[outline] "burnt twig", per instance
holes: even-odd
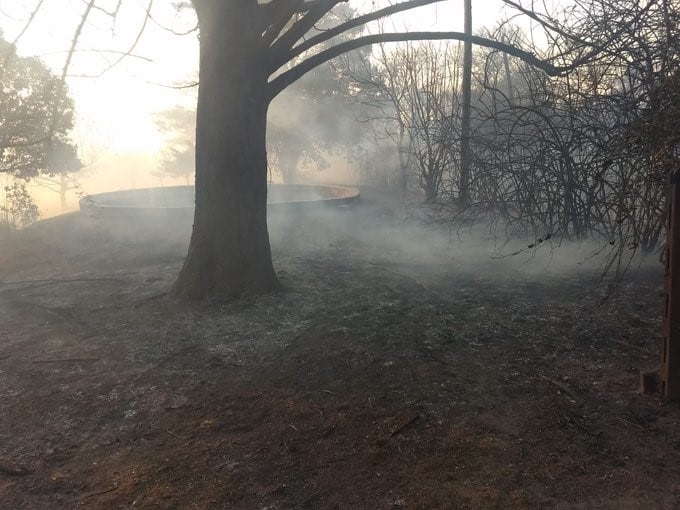
[[[418,421],[421,417],[422,416],[418,413],[412,417],[405,423],[397,428],[391,432],[390,437],[395,437],[395,436],[400,434],[406,430]]]
[[[0,474],[4,474],[10,476],[23,476],[30,475],[31,471],[24,467],[16,467],[2,461],[0,461]]]
[[[92,497],[109,493],[114,491],[118,489],[118,486],[114,486],[107,489],[102,490],[85,494],[86,495],[83,495],[81,499],[86,499]]]
[[[575,394],[569,387],[562,383],[558,381],[543,375],[539,376],[544,380],[550,383],[559,389],[563,393],[570,397],[574,402],[579,402],[578,398]]]
[[[74,362],[92,362],[99,361],[101,358],[64,358],[62,359],[50,359],[36,360],[32,360],[32,363],[37,364],[62,363]]]

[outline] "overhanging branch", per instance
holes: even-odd
[[[305,60],[273,79],[269,84],[271,98],[275,97],[284,89],[316,67],[343,54],[362,47],[378,43],[426,40],[450,40],[469,41],[476,45],[495,49],[516,57],[541,70],[552,76],[560,75],[573,69],[588,59],[590,54],[567,66],[557,67],[551,63],[538,57],[534,54],[505,43],[477,36],[468,36],[461,32],[406,32],[402,33],[387,33],[365,36],[342,43],[320,52]]]
[[[263,20],[263,26],[262,45],[266,47],[272,44],[295,14],[301,12],[305,5],[304,0],[277,0],[269,3],[261,5]]]
[[[605,40],[599,43],[587,40],[575,34],[569,32],[552,20],[540,15],[534,10],[524,7],[519,2],[512,0],[502,0],[505,4],[515,9],[524,15],[537,22],[548,31],[556,33],[568,40],[579,44],[583,46],[592,48],[591,52],[588,53],[591,57],[600,52],[612,42],[618,39],[629,27],[624,23],[622,27],[607,36]],[[635,13],[635,17],[639,19],[651,9],[656,4],[658,0],[649,0],[638,13]]]
[[[279,61],[275,62],[276,69],[317,45],[327,41],[337,36],[376,20],[401,12],[440,2],[445,0],[409,0],[354,18],[323,32],[313,36],[296,46]]]
[[[272,44],[271,48],[272,54],[272,62],[276,62],[285,57],[294,44],[313,28],[315,24],[319,21],[331,10],[338,4],[349,0],[318,0],[310,10],[306,12],[302,18],[296,22]]]

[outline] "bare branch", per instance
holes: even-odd
[[[95,6],[96,0],[89,0],[89,1],[74,34],[62,71],[60,78],[61,85],[63,86],[76,48],[84,27],[91,12]]]
[[[28,29],[34,20],[42,6],[45,0],[39,0],[34,9],[31,13],[24,26],[17,36],[13,39],[13,44],[17,44],[17,43],[25,33]]]
[[[101,12],[110,17],[115,19],[117,16],[122,4],[122,0],[118,0],[118,1],[114,10],[108,10],[102,6],[94,5],[93,8]]]
[[[170,89],[179,90],[194,88],[200,84],[196,81],[183,84],[179,85],[171,85],[165,84],[148,80],[147,79],[146,83],[152,85]]]
[[[315,46],[353,29],[364,25],[370,22],[401,12],[443,1],[444,0],[409,0],[357,17],[311,37],[293,48],[285,57],[285,61],[275,62],[276,69]]]
[[[127,50],[119,53],[119,57],[111,63],[105,68],[93,77],[99,77],[118,65],[125,58],[133,55],[133,52],[141,39],[148,23],[151,18],[150,14],[155,0],[149,0],[145,12],[146,13],[142,24],[133,42]]]
[[[192,33],[198,32],[199,27],[198,26],[198,22],[191,28],[180,32],[173,29],[163,24],[154,17],[149,13],[149,19],[157,26],[163,30],[173,34],[177,36],[186,36]]]
[[[263,16],[265,20],[262,41],[264,47],[270,46],[276,39],[295,14],[299,12],[306,5],[304,0],[276,0],[262,6],[263,12]]]
[[[567,40],[577,43],[585,47],[589,47],[594,50],[588,53],[591,57],[600,52],[612,42],[619,38],[628,28],[625,24],[611,35],[602,43],[598,43],[581,38],[576,35],[565,30],[556,23],[541,16],[534,10],[526,8],[516,1],[510,0],[503,0],[504,3],[513,8],[542,25],[547,30],[559,34]],[[638,18],[649,11],[657,2],[657,0],[651,0],[639,11]]]
[[[96,0],[89,0],[74,34],[59,80],[59,87],[64,89],[65,82],[72,59],[75,53],[76,48],[84,27],[88,18],[95,6]],[[55,100],[50,116],[51,116],[50,131],[49,129],[48,139],[51,139],[58,121],[57,108],[58,110],[58,102]]]
[[[282,58],[286,58],[287,54],[297,41],[303,37],[319,21],[331,10],[338,4],[349,0],[320,0],[299,20],[295,23],[273,43],[271,47],[272,61],[277,63]]]
[[[153,62],[152,58],[141,55],[133,54],[126,51],[113,50],[99,49],[92,48],[90,49],[79,49],[73,50],[73,53],[85,53],[106,54],[119,55],[136,59],[143,60],[147,62]],[[52,55],[56,55],[66,53],[70,50],[63,50],[61,51],[56,51],[44,53],[37,54],[36,57],[40,58]],[[72,75],[66,75],[69,76],[74,76]]]
[[[476,45],[495,49],[516,57],[544,71],[549,75],[558,75],[568,71],[581,64],[581,60],[567,67],[557,67],[531,53],[508,44],[477,36],[468,37],[463,32],[407,32],[403,33],[387,33],[365,36],[339,44],[312,56],[273,79],[269,85],[272,99],[288,86],[319,65],[350,51],[366,46],[378,43],[424,40],[449,40],[470,41]]]

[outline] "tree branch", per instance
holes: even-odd
[[[407,32],[403,33],[387,33],[365,36],[339,44],[312,56],[273,79],[269,84],[270,95],[272,99],[291,84],[319,65],[350,51],[376,43],[397,42],[420,40],[455,40],[464,41],[469,40],[472,44],[495,49],[516,57],[542,70],[547,74],[553,76],[562,74],[582,64],[588,56],[564,67],[557,67],[531,53],[508,44],[477,36],[467,36],[461,32]]]
[[[149,0],[145,9],[145,15],[142,24],[137,33],[135,38],[132,42],[127,50],[123,51],[101,51],[101,53],[110,53],[118,56],[98,73],[89,75],[68,75],[72,77],[91,78],[97,78],[102,76],[118,65],[123,60],[128,57],[132,57],[145,59],[145,57],[141,57],[133,54],[133,53],[140,41],[148,23],[151,19],[151,11],[154,4],[155,0]],[[70,56],[77,51],[73,48],[69,50]],[[87,52],[91,50],[83,50]],[[146,60],[151,61],[147,57]]]
[[[289,51],[297,41],[313,28],[316,23],[339,3],[349,1],[347,0],[317,0],[314,5],[301,19],[296,22],[272,44],[271,48],[272,62],[279,62],[282,58],[286,58]]]
[[[617,39],[629,28],[625,25],[611,35],[607,37],[605,41],[599,44],[593,41],[589,41],[578,36],[568,32],[553,21],[541,16],[536,12],[523,6],[518,2],[511,0],[503,0],[504,3],[537,22],[547,30],[559,34],[567,40],[580,44],[583,46],[593,48],[588,54],[593,56],[601,51],[613,41]],[[640,19],[644,13],[645,15],[657,2],[657,0],[650,0],[635,16]]]
[[[285,60],[275,62],[276,69],[315,46],[331,39],[348,31],[384,17],[423,6],[443,1],[444,0],[409,0],[357,17],[311,37],[298,45],[285,55]]]
[[[16,45],[21,38],[25,33],[33,22],[42,6],[45,0],[39,0],[35,7],[31,13],[25,24],[17,36],[13,39],[13,44]]]
[[[266,20],[262,38],[262,43],[263,47],[268,47],[274,42],[281,32],[296,13],[300,12],[300,10],[305,4],[304,0],[281,0],[277,1],[273,1],[268,4],[262,4],[264,11],[263,16]]]

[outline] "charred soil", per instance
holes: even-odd
[[[455,247],[442,258],[426,262],[354,234],[358,222],[315,225],[325,236],[297,223],[273,233],[274,260],[284,291],[225,304],[177,305],[164,295],[179,273],[186,237],[117,235],[94,220],[72,215],[44,222],[5,243],[0,251],[0,508],[311,508],[677,508],[680,504],[680,408],[638,393],[639,371],[659,363],[662,271],[634,270],[616,289],[595,283],[594,274],[536,274],[458,261]]]

